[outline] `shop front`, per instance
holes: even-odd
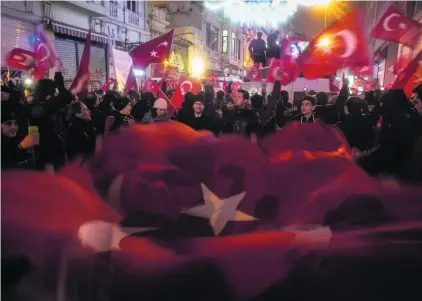
[[[54,43],[57,55],[62,61],[62,71],[64,78],[66,87],[70,87],[73,80],[76,76],[77,72],[82,56],[88,32],[81,29],[75,28],[57,23],[53,23],[53,29],[55,34]],[[91,46],[89,70],[89,75],[88,90],[91,91],[98,89],[104,84],[107,78],[108,69],[107,64],[107,37],[96,34],[91,34]]]

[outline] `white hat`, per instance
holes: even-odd
[[[163,98],[159,98],[154,102],[154,106],[153,107],[157,109],[162,109],[167,110],[167,103]]]

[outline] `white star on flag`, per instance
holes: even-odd
[[[157,53],[154,49],[151,53],[151,56],[154,57],[158,57],[157,54]]]
[[[252,221],[258,219],[254,217],[237,210],[237,208],[247,192],[243,192],[225,199],[221,199],[208,189],[205,185],[201,183],[202,193],[203,191],[203,197],[205,204],[201,205],[182,211],[182,213],[204,218],[209,218],[209,223],[216,237],[219,235],[226,225],[228,221]]]

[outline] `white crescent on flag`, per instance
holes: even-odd
[[[342,37],[345,43],[345,50],[343,54],[339,55],[340,57],[345,58],[350,57],[355,51],[357,47],[357,38],[355,34],[352,31],[348,30],[344,30],[337,32],[333,37],[333,39],[338,36]]]
[[[46,43],[41,43],[39,44],[38,44],[36,52],[37,52],[41,49],[39,48],[44,48],[45,50],[45,55],[41,60],[40,58],[39,62],[43,62],[49,58],[51,53],[50,54],[50,49],[44,44]]]
[[[191,91],[193,86],[192,85],[191,81],[188,81],[186,80],[182,82],[180,86],[183,91],[183,93],[186,93]],[[190,85],[189,86],[189,90],[186,90],[182,87],[186,84]]]
[[[34,62],[34,58],[27,54],[23,53],[20,55],[13,55],[13,57],[12,58],[18,61],[19,61],[19,63],[23,65],[28,66],[32,65]]]
[[[161,43],[156,46],[155,49],[157,49],[161,46],[167,47],[168,46],[168,42],[166,41],[165,41]]]
[[[396,13],[392,13],[392,14],[386,17],[383,22],[383,28],[387,31],[393,31],[397,29],[405,29],[407,27],[406,24],[402,23],[403,22],[399,23],[398,28],[394,29],[390,27],[390,23],[391,19],[395,18],[396,17],[401,17],[400,15]]]

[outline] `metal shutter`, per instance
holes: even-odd
[[[93,90],[98,88],[105,83],[107,74],[106,73],[106,51],[105,47],[100,47],[92,45],[91,44],[90,63],[89,67],[90,77],[89,75],[90,81],[90,85]],[[78,42],[78,49],[79,63],[81,60],[85,44]]]
[[[1,49],[1,53],[2,59],[1,64],[5,66],[5,58],[8,53],[15,47],[22,48],[26,50],[33,51],[32,47],[30,46],[28,38],[30,33],[34,32],[34,24],[24,21],[14,19],[1,15],[1,42],[2,46]]]
[[[54,44],[56,51],[57,56],[61,59],[63,64],[62,71],[65,82],[71,84],[77,73],[76,49],[76,42],[72,40],[64,39],[55,37]]]

